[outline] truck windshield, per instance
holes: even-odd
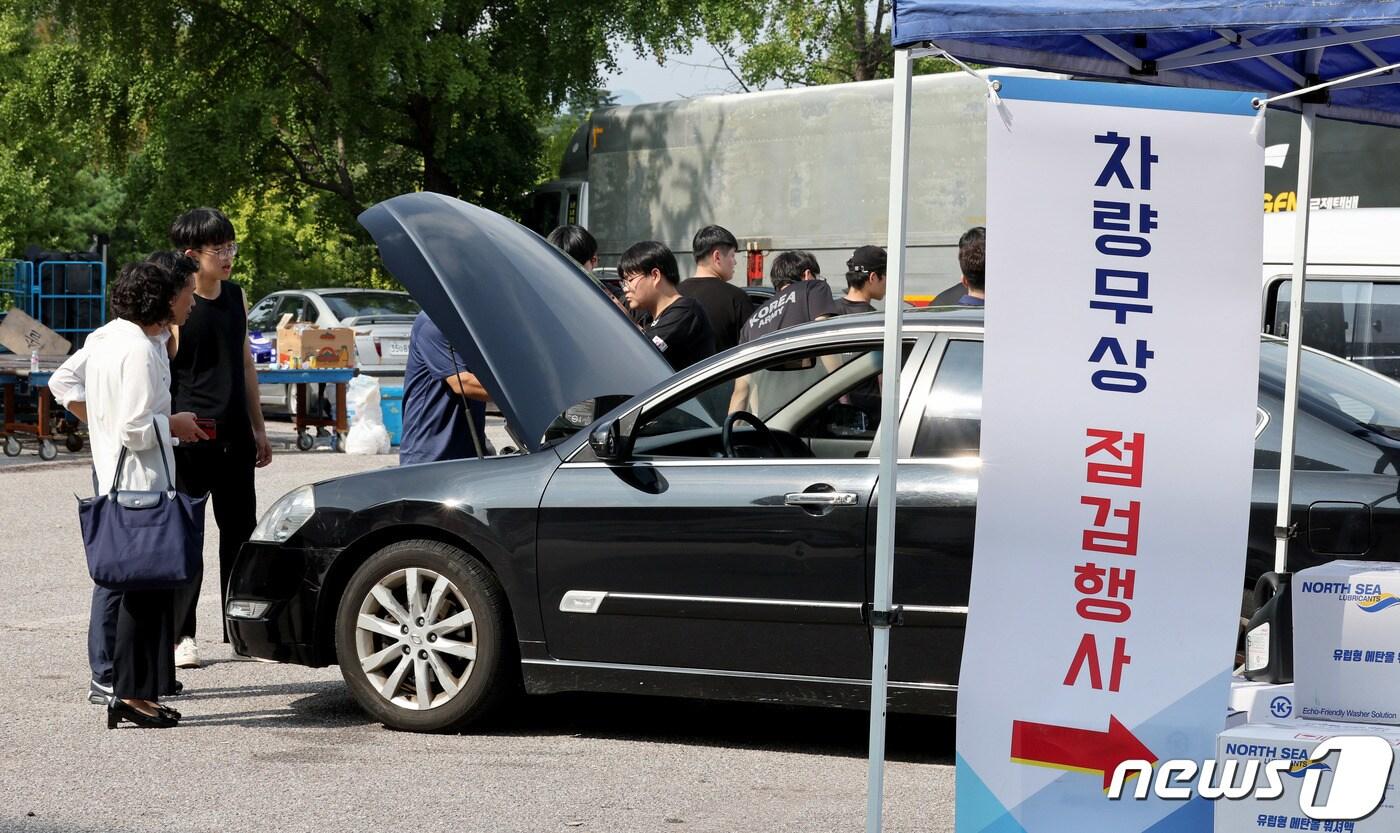
[[[1400,285],[1365,279],[1351,280],[1311,280],[1306,284],[1303,321],[1303,343],[1354,362],[1390,377],[1400,379]],[[1273,313],[1274,333],[1287,338],[1291,279],[1277,283]]]

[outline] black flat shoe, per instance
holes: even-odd
[[[159,712],[155,715],[148,715],[119,699],[114,699],[107,709],[107,729],[114,729],[124,720],[133,724],[140,728],[169,728],[178,725],[178,718],[169,716],[163,712]]]

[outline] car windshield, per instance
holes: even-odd
[[[1301,362],[1300,406],[1310,414],[1332,423],[1360,429],[1400,440],[1400,383],[1363,369],[1355,364],[1313,350],[1303,350]],[[1261,343],[1260,387],[1282,397],[1287,346],[1281,341],[1267,340]]]
[[[420,306],[410,295],[391,292],[357,292],[353,293],[321,295],[337,319],[342,319],[382,315],[401,315],[414,316],[422,310]]]

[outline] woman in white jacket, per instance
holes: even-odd
[[[202,435],[191,413],[170,414],[170,370],[165,344],[172,326],[183,322],[193,304],[193,280],[146,262],[126,265],[110,289],[113,320],[90,335],[83,348],[54,373],[61,389],[65,378],[80,377],[99,495],[116,487],[125,490],[163,490],[174,487],[165,478],[166,465],[174,475],[173,436],[196,438]],[[108,706],[109,729],[124,720],[142,727],[161,728],[177,725],[179,713],[157,704],[162,691],[173,679],[171,590],[122,593],[113,648],[113,697]],[[121,472],[116,467],[123,447],[129,452]]]

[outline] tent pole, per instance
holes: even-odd
[[[1291,535],[1292,494],[1296,437],[1296,417],[1299,388],[1299,376],[1305,280],[1310,214],[1310,195],[1314,152],[1315,104],[1303,104],[1300,130],[1298,176],[1295,213],[1295,232],[1284,397],[1282,406],[1283,420],[1279,470],[1279,491],[1275,529],[1276,550],[1274,568],[1276,572],[1286,572],[1288,567],[1288,546]]]
[[[880,434],[875,576],[871,622],[873,630],[866,832],[877,833],[882,829],[889,647],[897,494],[897,472],[902,335],[903,289],[907,216],[912,77],[912,57],[908,50],[895,50],[889,190],[887,292],[884,309],[883,370]]]

